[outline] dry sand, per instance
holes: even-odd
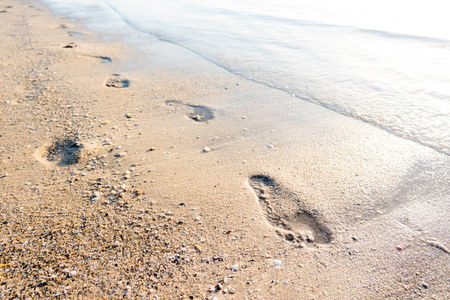
[[[371,126],[233,75],[173,45],[155,42],[148,48],[135,49],[120,42],[105,42],[76,23],[54,15],[43,5],[35,2],[2,0],[0,8],[0,298],[45,298],[232,299],[448,299],[450,295],[449,220],[450,208],[449,157]]]

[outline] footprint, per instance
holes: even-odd
[[[303,243],[329,244],[333,239],[331,231],[320,221],[321,212],[307,209],[302,199],[294,193],[290,192],[285,188],[277,183],[270,177],[263,175],[255,175],[250,177],[249,183],[255,192],[260,204],[266,215],[267,221],[276,228],[276,232],[287,241],[298,243],[301,247]]]
[[[53,162],[61,166],[68,166],[73,165],[78,163],[81,157],[81,153],[84,146],[80,143],[75,140],[71,139],[61,139],[63,140],[58,140],[48,147],[47,148],[44,154],[47,161]]]
[[[108,77],[105,84],[107,87],[122,88],[128,88],[130,84],[129,80],[127,79],[122,78],[120,74],[113,74],[109,76]]]
[[[65,29],[68,27],[64,24],[61,24],[59,25],[54,26],[51,28],[56,29]]]
[[[112,59],[108,57],[104,56],[95,56],[93,57],[98,58],[101,63],[108,63],[112,62]]]
[[[35,154],[35,157],[44,164],[53,164],[59,166],[71,166],[79,163],[86,160],[89,156],[95,153],[94,145],[86,145],[82,143],[76,138],[63,138],[55,140],[52,144],[46,144],[39,148]]]
[[[70,43],[62,47],[67,49],[71,48],[75,48],[77,46],[73,43]]]
[[[79,32],[71,31],[69,31],[67,32],[69,36],[75,37],[83,35],[83,33]]]
[[[211,120],[214,118],[214,114],[212,110],[209,108],[205,106],[195,105],[186,104],[179,101],[173,100],[169,100],[171,101],[166,101],[166,105],[171,106],[176,106],[181,107],[181,108],[186,110],[185,112],[188,117],[193,120],[197,122],[206,122]]]
[[[111,63],[112,61],[113,60],[109,57],[105,56],[98,56],[85,54],[81,54],[87,57],[89,57],[93,58],[98,59],[99,62],[102,63]]]

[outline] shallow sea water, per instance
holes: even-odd
[[[151,1],[137,0],[42,0],[57,12],[82,19],[101,32],[111,19],[119,19],[127,24],[130,28],[190,50],[207,60],[245,78],[286,92],[302,101],[312,102],[337,112],[369,123],[402,137],[408,138],[446,154],[450,155],[450,20],[445,13],[445,4],[443,0],[419,1],[390,1],[382,0],[369,3],[353,0],[294,1],[242,0],[238,1],[196,0]]]

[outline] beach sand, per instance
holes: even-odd
[[[367,124],[229,73],[186,50],[151,39],[145,47],[134,48],[119,40],[106,40],[75,22],[54,14],[38,2],[2,0],[0,4],[0,246],[0,298],[48,298],[220,299],[447,299],[450,295],[449,219],[450,205],[450,158],[445,155]]]

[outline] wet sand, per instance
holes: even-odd
[[[63,17],[53,15],[42,3],[1,1],[0,86],[0,296],[6,298],[114,298],[163,299],[422,299],[448,299],[450,285],[449,233],[450,157],[361,122],[231,74],[176,46],[153,40],[138,47],[102,37]]]

